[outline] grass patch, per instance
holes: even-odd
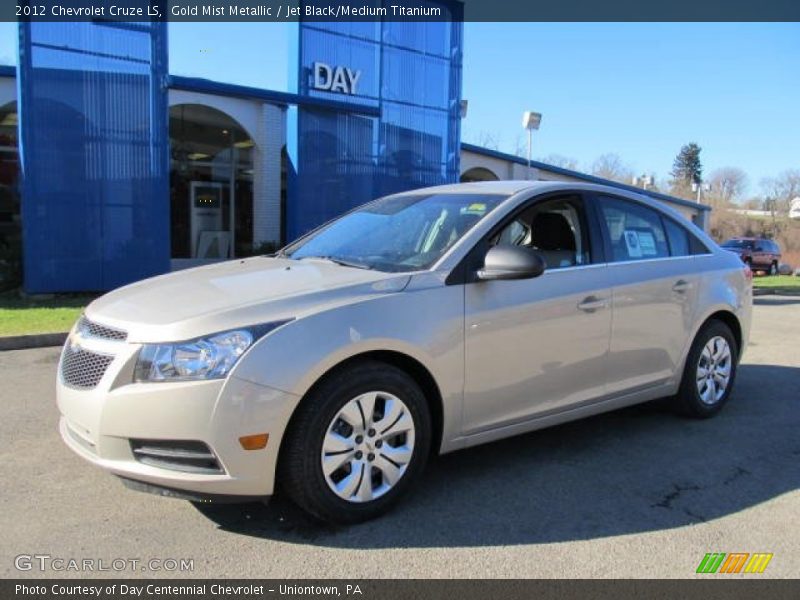
[[[780,276],[758,276],[753,278],[753,288],[771,292],[769,293],[788,295],[800,295],[800,277],[788,275],[782,275]]]
[[[55,333],[68,331],[77,319],[83,309],[96,296],[86,295],[60,295],[47,299],[40,299],[20,298],[17,292],[0,293],[0,336],[9,336],[39,333]]]

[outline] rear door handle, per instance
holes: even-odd
[[[585,298],[577,305],[578,309],[585,312],[594,312],[599,309],[605,308],[609,305],[607,299],[597,297],[592,295]]]
[[[679,293],[684,293],[692,287],[692,285],[690,282],[683,280],[678,280],[672,287],[672,291]]]

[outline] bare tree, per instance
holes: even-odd
[[[631,183],[633,176],[633,169],[628,165],[616,154],[610,153],[606,153],[597,158],[592,165],[592,174],[598,177],[629,184]]]
[[[763,204],[763,200],[757,196],[753,196],[741,202],[741,206],[745,209],[752,210],[762,210]]]
[[[527,136],[522,134],[523,133],[518,133],[515,139],[514,144],[514,149],[513,154],[518,157],[527,159]]]
[[[709,177],[710,190],[706,197],[709,202],[715,207],[723,207],[728,206],[741,200],[746,190],[748,183],[748,178],[746,173],[742,169],[735,167],[723,167],[712,172]]]
[[[470,143],[485,148],[497,151],[499,148],[498,137],[494,134],[487,131],[480,131],[477,135],[469,136]]]
[[[577,159],[557,154],[550,154],[546,156],[538,159],[541,162],[552,166],[572,170],[578,170],[578,163]]]

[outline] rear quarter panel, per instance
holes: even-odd
[[[738,256],[719,249],[716,253],[695,257],[699,284],[698,289],[698,316],[691,336],[684,353],[684,361],[693,340],[700,328],[710,316],[719,311],[727,311],[733,313],[738,320],[741,328],[741,345],[739,357],[744,353],[749,338],[752,316],[752,286],[745,274],[744,266]]]

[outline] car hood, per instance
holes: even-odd
[[[387,273],[338,265],[329,261],[310,259],[300,261],[280,258],[254,257],[175,272],[145,280],[115,290],[92,302],[86,309],[86,317],[97,323],[126,330],[130,342],[178,341],[243,326],[295,318],[330,307],[375,295],[402,291],[410,279],[408,274]]]

